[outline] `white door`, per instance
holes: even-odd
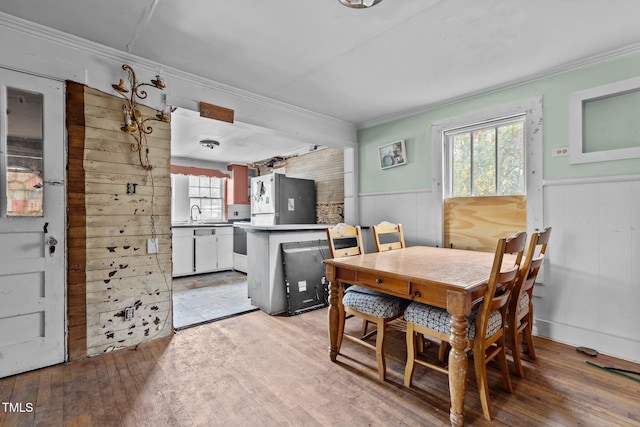
[[[0,68],[0,377],[6,376],[63,362],[65,358],[65,228],[64,205],[65,196],[64,173],[64,87],[63,83]]]

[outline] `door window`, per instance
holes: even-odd
[[[6,189],[6,216],[43,216],[43,135],[42,126],[43,96],[39,93],[35,93],[8,87],[7,92],[7,129],[6,142],[7,146],[5,159]]]

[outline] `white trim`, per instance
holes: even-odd
[[[590,152],[584,152],[584,137],[583,133],[584,129],[584,106],[586,102],[624,95],[640,89],[640,77],[637,77],[574,92],[569,95],[569,155],[571,164],[577,164],[634,158],[640,157],[640,146],[618,149],[605,150]]]
[[[422,193],[426,194],[432,192],[432,189],[419,189],[417,190],[407,190],[387,192],[375,192],[363,193],[359,193],[359,197],[371,197],[391,195],[412,194],[418,194]]]
[[[626,175],[597,176],[589,177],[570,178],[548,179],[543,180],[543,187],[551,186],[572,185],[582,185],[598,183],[624,182],[633,181],[640,181],[640,174],[630,174]]]
[[[577,347],[587,345],[593,348],[593,343],[597,343],[597,351],[604,354],[638,363],[640,363],[640,341],[607,333],[587,329],[572,325],[535,318],[534,323],[534,334],[558,342]]]

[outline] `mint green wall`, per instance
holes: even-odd
[[[575,165],[569,165],[569,157],[551,157],[551,148],[569,145],[568,134],[569,95],[575,91],[640,76],[640,51],[544,78],[535,80],[512,87],[429,110],[404,118],[358,130],[359,174],[359,192],[367,193],[431,189],[431,128],[429,124],[453,117],[467,114],[503,104],[543,95],[544,140],[544,179],[553,179],[630,174],[640,173],[640,159],[631,159]],[[400,139],[405,139],[408,162],[406,165],[383,170],[379,168],[378,147]],[[425,104],[430,100],[425,97]]]

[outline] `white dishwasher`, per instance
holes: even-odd
[[[216,235],[217,229],[212,227],[210,228],[197,228],[194,230],[195,244],[195,274],[214,271],[218,269],[218,238]]]

